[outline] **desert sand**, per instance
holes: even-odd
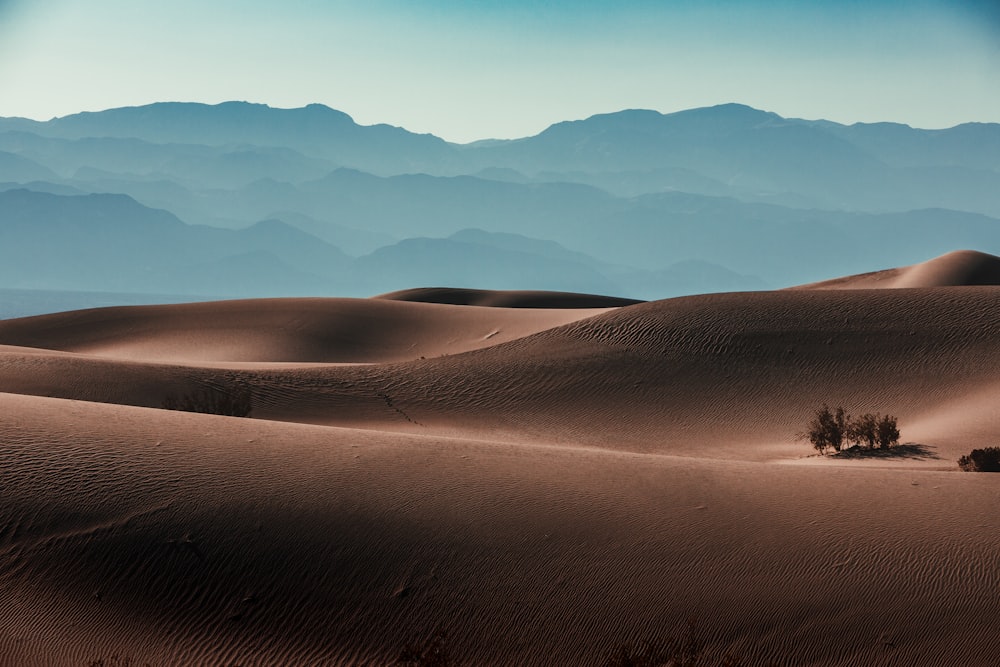
[[[681,636],[692,618],[707,666],[735,656],[745,665],[994,665],[1000,663],[1000,476],[960,473],[955,460],[969,449],[1000,444],[1000,315],[999,258],[962,251],[919,265],[782,291],[707,295],[637,304],[581,295],[425,289],[367,299],[282,299],[99,309],[0,321],[0,665],[393,665],[403,647],[444,628],[453,665],[603,665],[611,654],[647,639]],[[822,403],[897,415],[905,446],[894,457],[822,458],[798,435]],[[250,418],[163,410],[165,399],[206,390],[251,394]]]

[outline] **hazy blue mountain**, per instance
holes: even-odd
[[[675,190],[838,209],[881,211],[943,206],[1000,216],[1000,124],[968,124],[945,130],[919,130],[895,125],[853,126],[789,119],[741,105],[729,104],[668,114],[642,110],[631,110],[555,124],[536,136],[503,143],[469,147],[467,154],[480,166],[515,170],[533,178],[553,172],[563,179],[592,184],[623,195]]]
[[[750,204],[733,199],[671,193],[639,197],[630,201],[631,206],[585,227],[578,228],[563,242],[568,248],[596,255],[605,261],[655,270],[680,261],[695,259],[716,263],[740,274],[757,276],[770,285],[779,286],[812,281],[814,276],[854,273],[922,261],[952,249],[970,247],[993,253],[1000,251],[1000,220],[976,214],[939,209],[880,214],[794,209],[764,204]]]
[[[216,259],[188,264],[179,269],[168,268],[163,271],[163,276],[179,291],[190,294],[206,294],[209,288],[217,294],[240,297],[323,296],[340,295],[340,280],[327,278],[302,270],[297,263],[291,263],[265,249],[256,249],[236,254],[228,254]]]
[[[384,178],[349,170],[338,170],[320,182],[304,184],[285,191],[288,206],[311,207],[349,226],[400,236],[420,235],[443,238],[470,227],[552,241],[606,263],[655,272],[682,261],[695,260],[719,265],[727,270],[777,287],[838,274],[843,266],[853,272],[925,259],[957,247],[998,248],[1000,222],[981,216],[941,210],[934,211],[926,231],[916,235],[908,227],[928,218],[928,213],[874,214],[796,208],[674,192],[619,199],[599,189],[574,184],[522,184],[463,177],[400,176]],[[891,229],[890,237],[875,243],[870,229]],[[951,239],[960,237],[968,240],[956,246]]]
[[[739,274],[712,262],[693,260],[676,262],[659,270],[644,270],[625,265],[605,262],[583,253],[569,250],[562,245],[553,241],[536,239],[517,234],[488,232],[476,229],[466,229],[449,236],[451,240],[493,247],[503,250],[533,255],[544,259],[586,266],[602,274],[615,288],[614,294],[620,294],[639,299],[660,299],[674,296],[701,293],[768,289],[768,285],[758,277]]]
[[[268,220],[237,231],[185,224],[168,212],[149,209],[122,195],[61,196],[24,190],[0,191],[0,286],[24,289],[125,291],[230,296],[271,296],[300,294],[362,296],[415,286],[461,286],[492,289],[545,289],[609,294],[637,298],[660,298],[688,293],[757,289],[809,282],[848,272],[860,272],[917,262],[958,246],[1000,252],[1000,221],[985,216],[941,210],[880,214],[808,211],[692,195],[649,195],[627,201],[628,206],[575,227],[560,240],[466,229],[448,238],[410,238],[354,259],[318,238],[279,220]]]
[[[391,245],[399,240],[387,234],[362,229],[339,224],[329,219],[318,219],[304,214],[291,211],[274,211],[269,214],[269,218],[279,220],[325,241],[352,256],[358,256],[368,254],[381,247]]]
[[[351,274],[351,258],[339,249],[283,221],[271,219],[259,222],[249,227],[235,231],[199,226],[198,231],[207,241],[215,240],[219,247],[226,247],[229,256],[239,256],[250,253],[265,252],[275,257],[297,272],[303,272],[330,280],[338,280]]]
[[[299,109],[280,109],[244,102],[228,102],[216,105],[171,102],[76,114],[40,123],[6,119],[0,121],[0,130],[9,129],[27,131],[46,136],[73,139],[96,137],[134,138],[156,143],[202,144],[208,146],[251,144],[256,146],[287,147],[307,155],[378,172],[395,173],[423,170],[426,166],[444,161],[452,154],[451,145],[437,137],[412,133],[400,128],[387,125],[359,126],[345,113],[315,103]]]
[[[271,221],[242,231],[187,225],[168,212],[148,208],[123,195],[62,196],[23,190],[0,192],[0,283],[7,288],[172,293],[218,295],[271,295],[293,293],[336,293],[341,274],[349,268],[350,259],[333,247],[285,224]]]
[[[730,196],[738,193],[741,198],[753,198],[761,196],[754,191],[741,191],[732,185],[703,175],[691,169],[683,167],[664,167],[643,171],[622,171],[588,172],[578,171],[564,172],[542,171],[535,175],[532,182],[568,182],[584,184],[599,188],[620,197],[632,197],[650,193],[676,191],[717,196]]]
[[[770,289],[774,287],[756,276],[737,273],[717,263],[698,260],[678,261],[661,270],[639,270],[623,268],[611,268],[606,270],[606,275],[622,288],[623,293],[648,300],[661,299],[676,296],[695,294],[760,290]]]
[[[847,126],[827,121],[815,121],[816,125],[831,133],[841,137],[890,165],[915,167],[934,166],[961,166],[976,169],[1000,170],[1000,132],[996,123],[968,123],[941,130],[924,130],[897,123],[858,123]]]
[[[187,223],[233,228],[248,226],[255,220],[260,220],[259,216],[252,216],[245,219],[221,219],[213,215],[211,207],[206,206],[206,198],[210,192],[225,192],[221,190],[202,192],[195,191],[173,180],[160,178],[131,178],[90,169],[80,169],[77,178],[64,180],[75,188],[91,194],[124,194],[151,208],[168,210]]]
[[[171,179],[196,189],[223,188],[237,188],[263,178],[277,178],[292,182],[318,179],[336,166],[330,161],[306,156],[290,148],[234,144],[223,146],[175,143],[159,144],[132,138],[88,137],[73,140],[43,136],[26,132],[0,132],[0,150],[9,151],[45,166],[62,177],[87,180],[97,178],[119,178],[125,180],[160,180]]]
[[[620,287],[596,270],[582,263],[487,245],[459,241],[452,239],[410,238],[355,260],[355,269],[369,287],[369,293],[384,293],[415,286],[428,287],[464,287],[478,289],[514,289],[568,291],[598,294],[619,295]]]
[[[88,194],[88,191],[69,185],[61,183],[55,183],[47,181],[31,181],[26,183],[14,182],[0,182],[0,191],[19,190],[27,190],[52,194],[63,195],[71,195]]]
[[[962,246],[1000,253],[1000,124],[970,124],[935,132],[891,124],[851,125],[792,119],[734,104],[667,114],[636,109],[555,124],[534,137],[460,145],[386,126],[360,127],[344,114],[318,105],[290,111],[243,103],[218,105],[162,104],[77,115],[45,122],[0,118],[0,287],[240,294],[315,293],[361,295],[431,284],[601,292],[646,299],[683,293],[785,286],[920,261]]]
[[[554,260],[579,264],[602,270],[607,269],[608,265],[587,254],[569,250],[559,243],[554,241],[534,238],[520,234],[515,234],[507,232],[489,232],[481,229],[470,228],[459,231],[449,236],[450,240],[466,243],[476,244],[514,252],[530,254]]]
[[[469,153],[478,156],[490,165],[516,169],[528,174],[544,171],[579,171],[595,173],[614,171],[639,171],[678,165],[692,158],[693,148],[724,149],[762,125],[784,120],[777,115],[734,104],[664,115],[650,110],[629,110],[592,116],[584,120],[556,123],[537,135],[520,140],[474,147]]]
[[[1000,216],[1000,125],[971,123],[944,130],[921,130],[890,123],[843,125],[830,122],[790,119],[735,103],[665,114],[647,110],[629,110],[554,124],[536,136],[510,141],[483,141],[461,146],[385,125],[359,126],[344,113],[317,104],[298,109],[273,109],[265,105],[231,102],[218,105],[167,103],[73,115],[44,122],[0,118],[0,133],[78,140],[44,148],[0,136],[0,149],[37,161],[67,178],[83,165],[121,174],[159,175],[205,183],[210,187],[236,187],[260,178],[294,182],[311,179],[335,165],[386,175],[422,172],[443,177],[477,173],[482,179],[517,183],[567,181],[591,184],[623,197],[670,190],[800,206],[877,211],[946,207]]]
[[[44,166],[28,158],[18,154],[0,150],[0,182],[21,182],[42,181],[57,178],[56,174]]]
[[[297,186],[301,194],[286,202],[288,208],[308,206],[317,214],[335,212],[342,224],[390,234],[399,238],[410,236],[446,236],[465,228],[474,227],[494,231],[506,231],[553,238],[551,233],[564,234],[572,221],[617,209],[621,202],[604,191],[582,185],[562,183],[522,184],[487,180],[468,176],[438,177],[421,174],[402,175],[384,178],[352,170],[339,169],[322,180]]]
[[[492,180],[504,182],[525,184],[538,181],[533,179],[513,169],[498,167],[487,167],[469,175],[474,177],[486,180]],[[550,179],[544,179],[551,181],[562,181],[571,179],[555,178]]]
[[[196,296],[180,294],[143,294],[120,292],[96,292],[61,290],[32,290],[0,288],[0,319],[23,317],[51,313],[112,306],[163,304],[211,300],[210,296]]]

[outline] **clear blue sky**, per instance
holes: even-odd
[[[535,134],[553,122],[627,108],[652,108],[663,112],[733,101],[795,117],[826,118],[842,122],[892,120],[922,127],[944,127],[967,121],[1000,122],[1000,0],[839,0],[672,0],[538,0],[368,0],[360,3],[337,0],[177,0],[158,4],[133,0],[0,0],[0,115],[43,119],[80,111],[171,100],[217,102],[238,98],[287,108],[317,101],[346,112],[363,124],[384,122],[458,141]]]

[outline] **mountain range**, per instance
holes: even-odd
[[[0,118],[0,288],[137,292],[215,296],[364,295],[419,286],[578,291],[652,299],[691,293],[780,287],[917,262],[962,246],[1000,253],[1000,124],[967,124],[944,130],[922,130],[891,123],[849,125],[793,119],[735,104],[671,113],[631,110],[558,123],[533,137],[459,144],[385,125],[360,126],[344,113],[317,104],[294,110],[233,101],[218,105],[166,103],[73,115],[44,122],[15,118]]]

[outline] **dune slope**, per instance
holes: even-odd
[[[91,354],[55,355],[12,347],[0,351],[0,391],[159,407],[168,394],[245,387],[254,393],[254,417],[503,441],[582,444],[631,451],[764,460],[795,455],[802,446],[794,440],[811,411],[824,403],[843,404],[855,411],[882,411],[897,415],[904,425],[930,424],[946,404],[955,430],[941,443],[949,460],[972,431],[997,424],[993,411],[953,413],[956,398],[972,404],[1000,384],[1000,292],[992,287],[929,288],[924,290],[788,291],[694,296],[605,311],[480,350],[391,363],[394,356],[379,351],[386,364],[179,364],[177,355],[160,355],[153,340],[145,339],[149,359],[170,358],[170,364],[121,358],[128,355],[105,349],[101,357]],[[595,311],[472,309],[506,315],[535,314],[537,328],[558,322],[550,313],[562,313],[570,320]],[[0,324],[0,343],[24,343],[38,317],[9,323],[18,335],[8,337]],[[468,312],[466,305],[389,304],[402,307],[419,307],[428,317]],[[333,338],[312,353],[328,359],[352,359]],[[372,341],[421,333],[372,331]],[[920,429],[909,427],[903,438],[920,441]],[[495,339],[477,335],[473,341],[488,346]],[[71,350],[76,346],[64,335],[59,346]]]
[[[958,473],[954,459],[973,448],[998,443],[1000,417],[994,406],[1000,380],[1000,287],[973,285],[718,294],[598,309],[458,305],[389,299],[268,300],[95,310],[0,321],[0,667],[83,665],[391,665],[403,647],[444,627],[452,657],[461,665],[601,665],[612,652],[649,638],[679,635],[692,615],[710,665],[734,655],[747,665],[995,665],[1000,507],[995,476]],[[822,403],[896,414],[907,446],[893,456],[855,460],[818,457],[795,435]],[[165,398],[205,392],[251,392],[250,419],[163,410]],[[963,258],[924,273],[967,273]]]
[[[945,472],[879,471],[713,461],[576,449],[494,444],[287,424],[0,394],[5,502],[0,507],[0,629],[0,653],[9,665],[85,665],[114,659],[157,665],[390,665],[403,646],[444,627],[452,656],[461,664],[598,665],[615,649],[650,637],[677,635],[693,614],[707,656],[738,655],[748,664],[990,664],[997,652],[992,627],[999,609],[995,560],[1000,544],[995,486],[989,478]]]
[[[838,278],[792,288],[790,289],[814,289],[818,290],[837,289],[915,288],[924,287],[966,286],[981,285],[1000,285],[1000,257],[972,250],[961,250],[951,252],[924,262],[909,266]]]
[[[457,308],[428,303],[366,299],[303,298],[222,301],[161,306],[136,306],[94,309],[0,321],[0,340],[4,343],[117,358],[161,362],[365,363],[395,361],[462,352],[504,342],[598,313],[609,305],[588,309],[571,308],[530,312],[504,308]]]

